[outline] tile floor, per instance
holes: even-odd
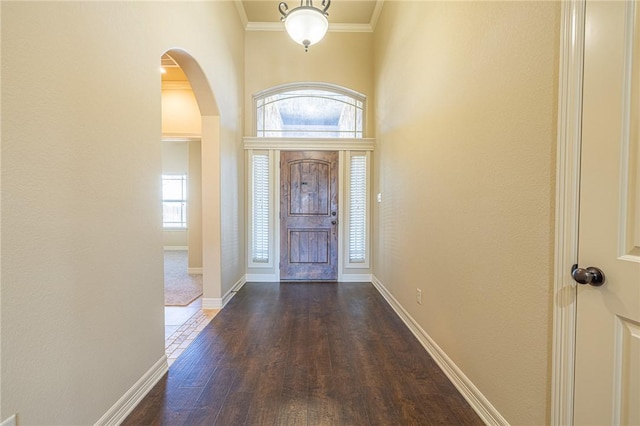
[[[165,306],[165,347],[169,366],[173,365],[172,364],[193,341],[197,336],[215,316],[220,310],[202,310],[202,297],[199,297],[187,306]]]

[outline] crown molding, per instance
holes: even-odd
[[[270,32],[285,31],[284,24],[280,22],[248,22],[245,28],[247,31],[266,32]]]
[[[355,33],[360,32],[373,32],[373,27],[369,24],[361,24],[337,23],[331,24],[330,22],[328,32],[351,32]]]
[[[360,32],[373,32],[375,29],[383,7],[384,0],[376,0],[375,6],[369,24],[341,23],[333,23],[329,22],[329,32],[351,32],[355,33]],[[241,21],[246,31],[265,32],[269,32],[284,31],[284,25],[280,22],[253,22],[249,21],[242,0],[234,0]]]

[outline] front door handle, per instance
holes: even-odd
[[[598,287],[604,284],[606,278],[604,272],[600,269],[596,267],[579,268],[576,263],[572,268],[572,272],[571,274],[574,280],[578,283],[584,285],[589,285]]]

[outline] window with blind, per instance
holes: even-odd
[[[348,246],[349,252],[348,254],[349,262],[354,264],[365,263],[367,258],[367,231],[367,156],[364,154],[352,154],[350,158],[349,177],[349,231],[348,229],[349,241]]]
[[[270,244],[269,225],[269,202],[270,198],[269,183],[269,155],[265,154],[253,153],[252,158],[252,216],[253,220],[252,233],[252,261],[255,263],[269,263],[269,248]]]
[[[186,174],[180,174],[178,175],[162,175],[162,181],[163,225],[164,229],[186,229],[187,225],[187,178]]]

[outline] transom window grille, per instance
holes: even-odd
[[[350,161],[349,211],[349,263],[365,263],[366,259],[367,201],[367,159],[366,155],[352,155]]]
[[[340,89],[336,87],[328,86],[305,88],[287,86],[286,88],[273,90],[266,94],[260,94],[255,97],[256,111],[256,136],[261,137],[335,138],[363,138],[363,124],[365,97],[355,92]]]
[[[269,158],[268,154],[254,154],[252,157],[252,219],[252,260],[256,263],[269,263],[269,200],[270,196],[269,185]]]
[[[187,229],[187,177],[185,173],[178,175],[162,175],[163,216],[163,228],[172,228]]]

